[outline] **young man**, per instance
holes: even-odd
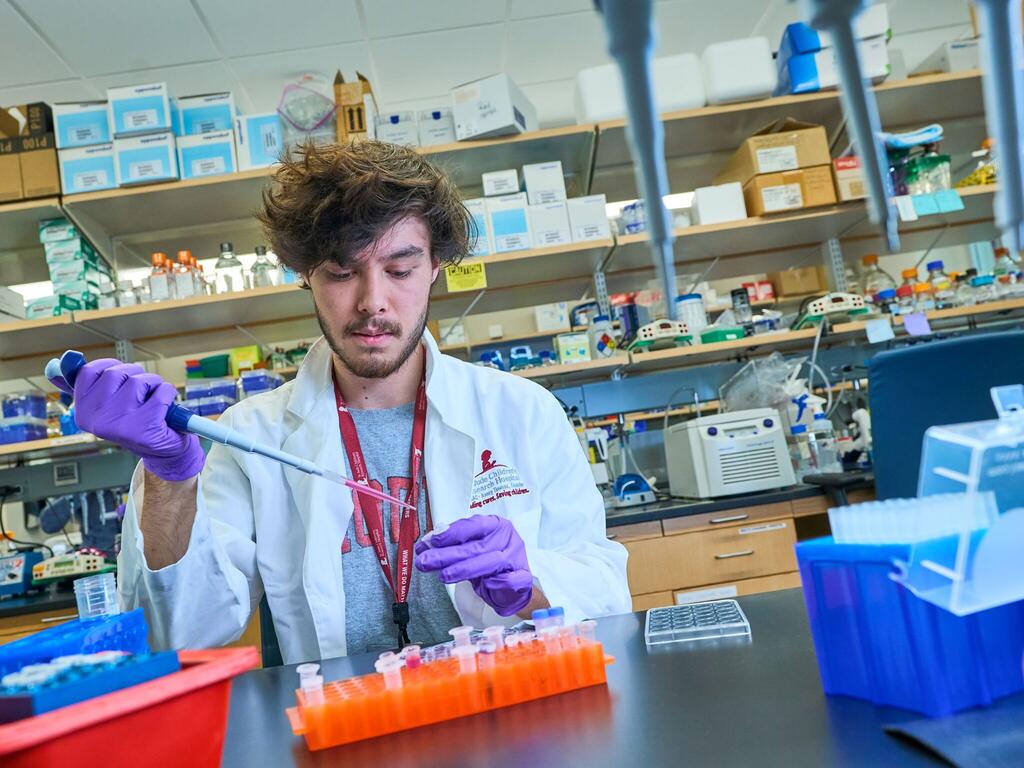
[[[240,433],[345,473],[416,505],[418,514],[402,515],[400,509],[250,454],[214,445],[206,458],[196,438],[170,431],[162,417],[176,394],[173,387],[138,366],[99,359],[82,368],[75,385],[77,419],[82,428],[120,444],[143,458],[133,477],[119,560],[119,586],[126,607],[144,606],[157,645],[176,648],[220,645],[239,637],[265,593],[285,663],[392,648],[402,642],[437,643],[456,625],[510,624],[549,604],[564,606],[568,621],[630,610],[623,547],[606,539],[603,502],[573,431],[554,397],[530,381],[442,356],[425,328],[431,288],[441,268],[466,254],[470,219],[451,181],[414,151],[374,141],[345,146],[309,147],[281,167],[258,215],[278,258],[298,273],[311,294],[323,336],[311,349],[294,381],[230,408],[221,419]]]

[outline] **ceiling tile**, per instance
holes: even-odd
[[[53,51],[10,5],[0,3],[0,50],[6,63],[0,67],[0,87],[18,85],[26,83],[51,81],[74,76],[75,73],[66,66]]]
[[[362,4],[366,15],[368,37],[379,38],[472,26],[504,21],[506,10],[505,0],[446,0],[442,2],[425,2],[421,0],[368,0]]]
[[[220,57],[213,43],[191,5],[186,2],[139,2],[135,0],[105,0],[101,2],[83,2],[79,0],[50,0],[46,2],[33,2],[29,0],[12,0],[46,35],[67,62],[81,74],[88,77],[112,73],[212,60]]]
[[[582,11],[594,10],[595,6],[593,0],[513,0],[510,4],[510,19],[518,19],[540,17]]]
[[[508,32],[507,71],[520,86],[525,83],[549,81],[575,77],[579,70],[608,62],[607,45],[602,20],[596,12],[588,11],[554,18],[524,20],[510,23]],[[567,29],[573,30],[571,35],[566,34]]]
[[[412,100],[426,94],[446,93],[454,86],[501,71],[502,38],[504,25],[489,25],[484,26],[369,41],[379,83],[378,104]]]
[[[44,101],[49,103],[69,101],[84,101],[95,100],[104,98],[105,94],[88,81],[79,79],[65,80],[4,88],[0,88],[0,105],[12,105],[26,103],[34,101]]]
[[[253,110],[259,112],[275,110],[278,104],[285,82],[307,72],[321,74],[331,83],[339,67],[346,79],[355,77],[357,69],[370,77],[371,70],[370,56],[365,43],[349,44],[236,58],[228,60],[229,67],[234,70],[253,102]],[[377,91],[377,83],[372,84]]]
[[[226,56],[238,56],[305,48],[362,40],[363,32],[354,0],[290,0],[287,9],[288,22],[281,18],[282,8],[280,0],[246,0],[243,13],[239,4],[228,0],[196,0],[213,36]]]
[[[167,82],[171,96],[177,97],[224,91],[232,91],[235,95],[237,108],[244,112],[251,111],[253,108],[242,88],[241,82],[232,70],[223,62],[209,62],[203,63],[141,70],[91,78],[91,82],[102,92],[109,87],[116,87],[151,82]]]
[[[522,86],[524,92],[534,105],[537,111],[539,123],[542,128],[561,126],[575,123],[575,108],[574,104],[575,90],[575,78]]]

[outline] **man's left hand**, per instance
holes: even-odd
[[[454,522],[446,529],[420,540],[415,547],[415,566],[422,572],[438,571],[442,581],[449,584],[461,581],[469,581],[477,595],[502,616],[512,616],[530,604],[533,587],[533,579],[526,556],[525,545],[509,520],[493,515],[475,515]]]

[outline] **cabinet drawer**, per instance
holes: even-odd
[[[630,594],[641,594],[672,590],[680,585],[678,579],[681,574],[678,568],[677,561],[669,546],[670,539],[666,536],[633,541],[622,542],[629,553],[627,564],[627,574]]]
[[[676,585],[680,587],[704,585],[797,571],[794,547],[796,539],[792,519],[764,523],[696,533],[665,539],[679,541],[672,551],[687,562],[687,580]]]
[[[8,617],[0,619],[0,642],[8,642],[12,640],[65,622],[77,618],[77,609],[73,606],[65,609],[32,613]]]
[[[711,513],[673,518],[662,521],[665,536],[682,533],[688,533],[699,530],[713,529],[747,524],[751,522],[769,519],[791,517],[792,509],[790,502],[771,503]]]
[[[786,589],[802,587],[799,572],[787,573],[741,580],[722,584],[709,585],[691,590],[676,591],[673,596],[673,602],[678,603],[700,602],[710,600],[728,599],[734,597],[757,594]]]
[[[633,611],[642,611],[654,608],[673,605],[674,601],[673,592],[669,591],[658,592],[632,596],[632,607]]]
[[[663,536],[661,520],[618,526],[608,527],[607,532],[607,537],[612,540],[620,542],[649,538],[659,537]]]

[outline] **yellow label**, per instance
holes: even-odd
[[[478,262],[446,267],[445,275],[448,293],[482,290],[487,287],[485,264]]]

